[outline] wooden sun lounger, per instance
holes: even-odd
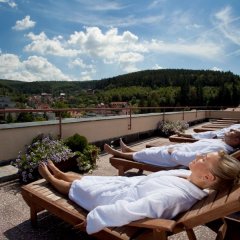
[[[155,165],[139,162],[131,160],[127,160],[122,158],[118,158],[113,156],[114,157],[110,157],[109,161],[111,165],[117,169],[118,171],[118,175],[122,176],[124,175],[126,171],[133,169],[137,169],[141,171],[141,172],[145,170],[146,171],[156,172],[159,171],[163,170],[178,169],[183,168],[185,167],[181,166],[180,165],[173,168],[171,167],[163,167]],[[240,150],[238,150],[232,154],[230,155],[240,160]]]
[[[121,158],[114,157],[110,157],[109,162],[110,160],[110,164],[118,170],[118,175],[121,176],[125,175],[125,172],[132,169],[137,169],[142,172],[143,171],[157,172],[158,171],[165,170],[178,169],[183,168],[182,166],[170,167],[163,167],[155,165],[143,163],[135,161],[128,160]]]
[[[240,122],[240,118],[221,118],[221,120],[235,121],[236,121]]]
[[[193,131],[199,133],[197,132],[212,131],[217,130],[223,128],[232,127],[230,126],[237,123],[232,123],[230,124],[225,125],[221,124],[207,124],[197,128],[194,128]]]
[[[213,192],[208,196],[195,204],[190,210],[180,215],[173,220],[161,219],[145,219],[133,222],[125,226],[121,227],[106,228],[93,236],[102,240],[128,240],[132,239],[139,240],[167,240],[167,235],[180,232],[185,230],[190,240],[196,240],[194,232],[192,229],[197,226],[208,223],[214,220],[222,218],[227,215],[231,214],[240,210],[240,187],[238,186],[223,192]],[[82,223],[86,218],[87,212],[79,206],[72,202],[67,197],[60,194],[49,185],[43,178],[39,180],[22,187],[22,196],[30,208],[30,217],[32,224],[37,224],[37,214],[44,210],[47,210],[61,219],[76,227],[77,225]],[[218,232],[218,239],[224,239],[222,237],[226,231],[227,224],[223,220],[223,225]]]

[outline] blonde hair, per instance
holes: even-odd
[[[210,187],[213,189],[220,189],[228,187],[230,187],[233,185],[240,184],[240,161],[235,158],[231,156],[230,156],[223,151],[219,151],[218,153],[219,155],[219,159],[218,163],[213,166],[211,170],[212,174],[217,178],[217,181]]]

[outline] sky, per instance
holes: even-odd
[[[187,69],[225,71],[229,71],[240,76],[240,0],[234,0],[102,0],[0,0],[0,79],[18,80],[27,82],[38,81],[75,81],[98,80],[137,71],[156,69]]]

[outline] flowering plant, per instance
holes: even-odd
[[[165,121],[160,121],[158,124],[158,129],[160,133],[161,134],[168,137],[171,135],[175,134],[177,131],[182,132],[184,132],[187,128],[188,130],[189,124],[185,121],[171,121],[167,120]]]
[[[50,137],[52,136],[44,136],[42,135],[33,140],[32,144],[27,146],[25,154],[20,152],[18,158],[11,164],[16,167],[17,167],[23,182],[28,182],[34,180],[36,177],[34,173],[36,172],[39,162],[44,161],[51,160],[57,163],[68,160],[69,158],[74,156],[74,153],[60,140],[55,140]]]

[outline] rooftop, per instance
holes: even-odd
[[[38,228],[33,228],[30,223],[30,213],[29,208],[21,196],[21,185],[16,177],[17,177],[15,168],[7,165],[0,167],[0,193],[1,197],[0,214],[0,230],[2,234],[1,239],[30,239],[41,240],[52,239],[50,240],[59,239],[72,239],[91,240],[95,239],[83,233],[72,229],[72,226],[64,222],[48,212],[44,212],[39,215],[38,224]],[[110,155],[102,153],[98,162],[98,168],[91,173],[93,175],[117,175],[117,170],[110,165],[109,160]],[[215,238],[216,234],[206,227],[202,226],[195,228],[196,235],[202,240],[210,240]],[[160,138],[158,137],[145,140],[131,144],[131,147],[137,150],[144,148],[146,143],[153,142],[159,140],[166,142],[170,141],[165,138]],[[171,240],[183,240],[188,239],[185,233],[179,233],[168,238]],[[131,170],[129,173],[136,174],[138,170]],[[191,127],[188,132],[192,131]]]

